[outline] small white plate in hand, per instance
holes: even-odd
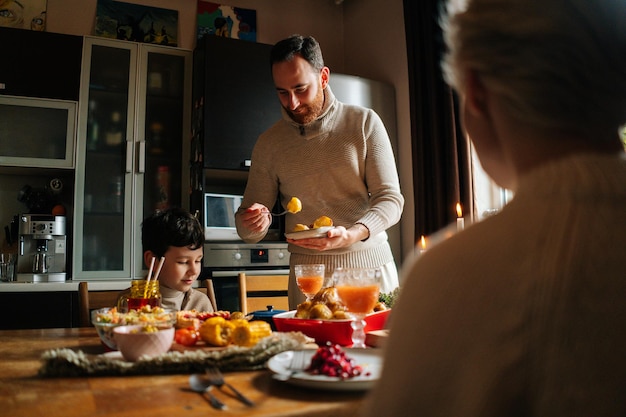
[[[326,226],[315,229],[312,229],[300,231],[284,233],[287,238],[296,240],[308,238],[315,238],[326,237],[328,231],[334,228],[334,226]]]

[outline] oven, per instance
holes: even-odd
[[[213,280],[218,308],[222,310],[231,311],[239,311],[239,291],[238,276],[239,272],[244,272],[248,275],[264,276],[268,275],[289,275],[289,254],[286,242],[275,241],[275,242],[263,241],[255,244],[249,244],[241,242],[208,242],[204,244],[203,276]]]

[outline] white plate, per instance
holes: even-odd
[[[334,228],[334,226],[319,227],[321,228],[300,231],[292,232],[285,233],[285,236],[290,239],[294,239],[296,240],[308,238],[313,238],[326,237],[328,231]]]
[[[125,361],[120,351],[112,351],[101,354],[101,356],[106,358],[110,360],[116,360]]]
[[[363,349],[343,348],[346,355],[350,358],[354,359],[356,364],[362,366],[364,372],[361,376],[345,379],[323,375],[315,375],[305,372],[304,369],[310,364],[311,360],[317,349],[307,349],[302,351],[304,355],[304,366],[300,371],[290,369],[290,365],[295,353],[294,351],[288,351],[280,353],[272,357],[268,362],[268,367],[280,380],[282,376],[292,375],[285,382],[301,386],[312,388],[332,390],[351,391],[369,390],[380,377],[382,369],[382,351],[379,349]]]

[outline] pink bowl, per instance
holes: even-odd
[[[143,325],[128,325],[113,328],[114,337],[118,349],[126,361],[136,361],[142,357],[150,358],[167,352],[170,348],[174,339],[175,328],[171,327],[163,329],[160,329],[156,332],[142,332]]]
[[[351,335],[352,336],[351,320],[333,320],[305,319],[295,318],[295,310],[274,315],[273,318],[277,331],[287,332],[294,331],[299,331],[308,336],[315,339],[316,343],[321,346],[329,342],[344,346],[348,346],[352,345]],[[367,315],[365,319],[366,323],[365,332],[383,329],[390,313],[392,309],[388,309]]]

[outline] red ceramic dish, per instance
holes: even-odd
[[[299,331],[315,340],[318,345],[322,345],[328,342],[335,343],[344,346],[348,346],[352,345],[351,334],[352,336],[351,320],[333,320],[303,319],[295,318],[295,310],[277,314],[273,316],[274,323],[277,331],[287,332],[294,331]],[[391,309],[368,314],[365,319],[366,323],[365,332],[383,329],[390,313]]]

